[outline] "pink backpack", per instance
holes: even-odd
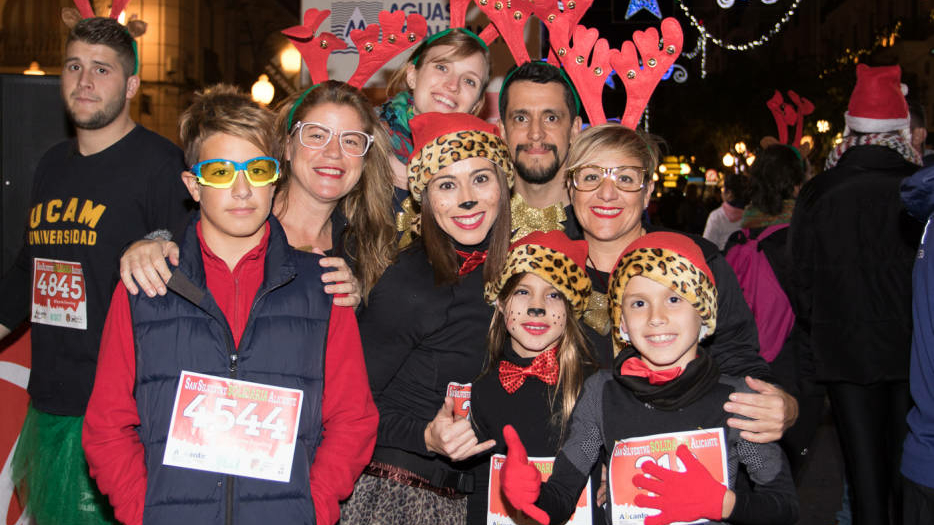
[[[788,227],[787,223],[768,227],[756,238],[752,238],[748,227],[740,230],[743,238],[739,244],[733,246],[726,255],[726,260],[733,269],[737,277],[745,299],[754,315],[759,334],[760,354],[766,361],[772,362],[780,351],[794,324],[795,317],[789,301],[764,253],[759,246],[759,242],[775,232]]]

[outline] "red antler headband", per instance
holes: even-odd
[[[787,103],[780,92],[776,90],[773,96],[766,103],[775,120],[779,137],[777,141],[771,137],[766,137],[760,142],[763,146],[777,142],[785,145],[789,145],[795,148],[800,148],[803,129],[803,121],[805,116],[813,113],[815,107],[808,99],[799,96],[793,91],[786,92],[792,103]],[[789,143],[788,134],[787,126],[796,125],[794,139]]]
[[[591,125],[606,123],[601,94],[607,77],[614,69],[622,79],[627,95],[626,108],[620,122],[626,126],[635,129],[655,88],[681,52],[683,41],[683,34],[679,23],[673,18],[665,18],[661,24],[661,39],[656,28],[633,32],[632,41],[625,41],[620,50],[611,50],[606,40],[599,37],[597,30],[574,24],[583,16],[581,11],[567,9],[559,14],[555,9],[542,7],[536,11],[548,28],[551,47],[579,92]]]
[[[62,18],[67,27],[72,28],[83,19],[94,18],[96,17],[89,0],[74,0],[76,8],[62,8]],[[132,44],[134,55],[134,75],[138,74],[139,68],[139,54],[136,39],[146,33],[147,25],[145,21],[137,20],[135,14],[126,25],[126,29],[132,39]],[[112,4],[109,19],[117,20],[128,4],[130,0],[114,0]]]
[[[427,32],[427,22],[422,15],[415,13],[407,15],[402,11],[391,12],[383,11],[379,13],[379,23],[369,25],[364,29],[351,31],[349,36],[358,49],[359,61],[356,70],[346,83],[361,89],[372,75],[397,55],[423,39]],[[328,80],[327,63],[328,57],[333,51],[346,48],[347,44],[333,33],[325,32],[315,34],[321,24],[330,14],[330,10],[319,10],[312,8],[305,12],[302,25],[288,28],[282,31],[289,39],[300,53],[308,69],[313,84],[297,99],[290,112],[286,125],[290,128],[295,111],[312,89],[322,82]],[[382,39],[378,38],[382,29]]]

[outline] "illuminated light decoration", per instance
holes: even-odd
[[[755,161],[756,157],[754,154],[750,154],[746,157],[746,161],[747,166],[751,166]]]
[[[842,132],[839,132],[834,136],[833,141],[833,145],[835,146],[840,144],[843,140]]]
[[[808,135],[804,135],[803,137],[802,135],[800,142],[803,147],[806,143],[809,147],[809,151],[814,149],[814,140],[812,136]]]
[[[722,159],[722,162],[725,167],[733,167],[736,159],[729,153],[725,153]]]
[[[660,20],[663,18],[658,4],[658,0],[630,0],[626,14],[624,19],[629,20],[634,15],[643,9],[648,11]]]
[[[734,150],[738,153],[742,154],[746,152],[747,148],[744,142],[740,141],[734,145]]]
[[[652,178],[653,182],[657,182],[659,179],[658,173],[653,173],[653,177]]]
[[[672,76],[674,81],[677,83],[685,83],[689,75],[684,67],[677,64],[675,64],[671,67],[675,70]]]
[[[290,45],[283,49],[279,56],[282,69],[287,73],[292,74],[296,73],[301,69],[302,63],[302,58],[300,52],[293,46]]]
[[[274,99],[274,86],[269,81],[267,74],[261,74],[256,82],[252,85],[251,94],[253,100],[267,106]]]
[[[834,66],[824,70],[817,78],[823,79],[827,75],[834,73],[843,69],[851,63],[858,64],[862,56],[870,56],[878,47],[890,47],[894,45],[895,38],[899,36],[899,32],[902,26],[902,22],[898,21],[890,33],[885,29],[881,35],[877,35],[873,44],[869,49],[860,49],[853,51],[848,48],[845,49],[842,55],[836,59]],[[934,48],[931,53],[934,54]]]
[[[726,9],[731,7],[735,4],[735,0],[717,0],[717,4],[722,8]],[[761,0],[763,4],[769,5],[773,4],[777,2],[777,0]]]
[[[667,172],[667,168],[664,164],[660,164],[658,168],[658,172],[664,174]]]
[[[690,166],[686,163],[681,163],[680,166],[680,172],[682,175],[686,175],[690,174],[692,170]]]
[[[830,123],[826,120],[817,120],[816,127],[817,131],[821,133],[825,133],[829,131],[830,127]]]
[[[705,171],[705,180],[707,185],[717,185],[719,182],[720,175],[718,171],[712,168]]]
[[[46,74],[46,72],[40,68],[38,61],[32,61],[28,69],[24,70],[23,73],[25,75],[42,76]]]
[[[730,44],[710,34],[698,20],[691,14],[686,5],[682,2],[677,2],[682,10],[689,19],[693,27],[699,31],[704,38],[709,40],[718,46],[733,51],[747,51],[763,45],[780,32],[785,24],[791,19],[802,0],[795,0],[779,21],[775,23],[771,29],[765,34],[753,40],[740,44]],[[702,78],[704,78],[703,69],[702,65]]]

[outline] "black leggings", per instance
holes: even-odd
[[[861,385],[850,383],[829,383],[827,388],[845,462],[854,525],[874,525],[899,524],[902,506],[900,464],[902,447],[907,431],[906,415],[911,405],[908,382],[888,382],[869,385]],[[890,522],[890,507],[893,516]]]

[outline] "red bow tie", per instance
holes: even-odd
[[[557,384],[559,368],[556,356],[556,347],[537,355],[529,366],[521,367],[505,360],[501,361],[499,367],[499,379],[504,389],[511,394],[518,390],[524,383],[527,376],[535,376],[545,383],[551,385]]]
[[[457,254],[465,259],[459,270],[459,277],[469,273],[485,262],[487,255],[487,251],[476,251],[469,253],[458,250],[456,250]]]
[[[627,375],[647,378],[650,384],[655,385],[663,384],[679,376],[683,370],[679,367],[658,371],[650,369],[647,364],[637,357],[631,357],[622,364],[620,371],[621,375]]]

